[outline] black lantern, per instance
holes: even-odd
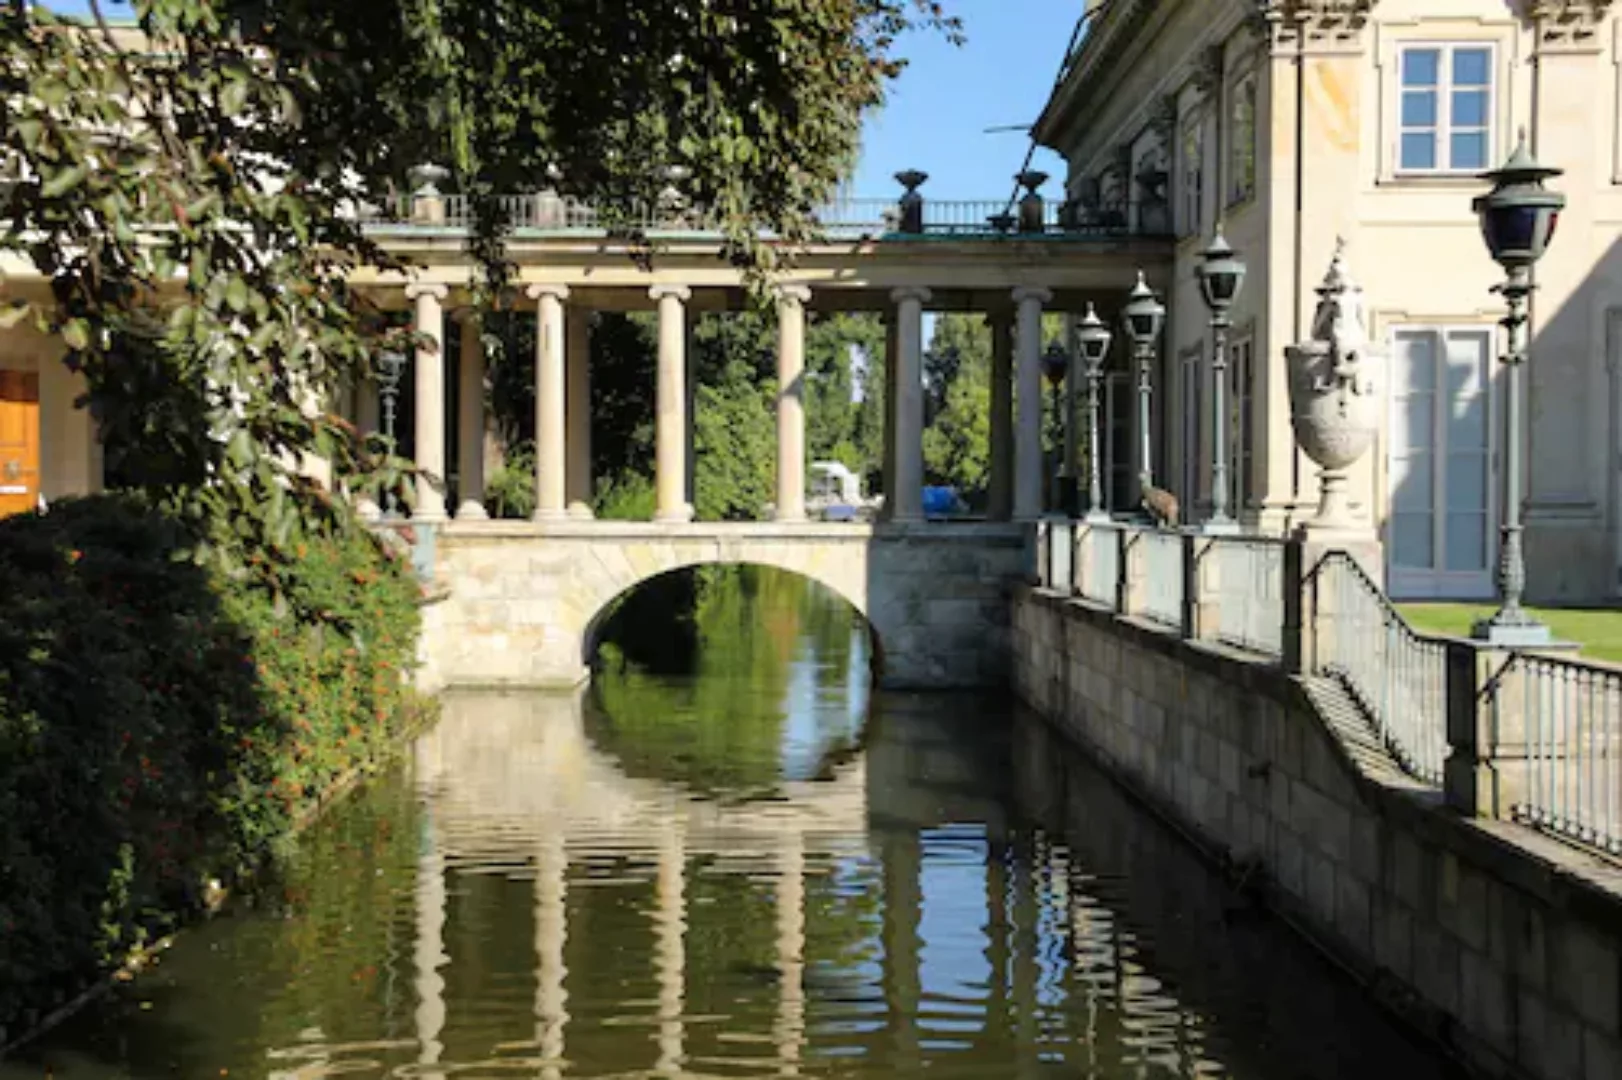
[[[1219,223],[1215,237],[1210,245],[1202,254],[1202,262],[1197,271],[1203,299],[1213,313],[1224,311],[1237,300],[1246,274],[1246,267],[1225,239]]]
[[[1087,374],[1092,377],[1099,372],[1106,359],[1112,340],[1112,336],[1108,328],[1098,316],[1093,305],[1089,303],[1086,313],[1077,325],[1077,338],[1082,359],[1085,365]]]
[[[1158,341],[1166,310],[1147,285],[1143,273],[1139,271],[1136,284],[1130,293],[1123,311],[1123,319],[1127,333],[1136,346],[1151,345]]]
[[[1049,344],[1041,359],[1042,372],[1052,388],[1057,389],[1063,382],[1066,376],[1069,362],[1067,354],[1061,343],[1056,340]]]
[[[1560,212],[1566,203],[1565,195],[1544,189],[1544,181],[1562,174],[1563,170],[1540,165],[1530,154],[1523,131],[1515,150],[1502,167],[1482,174],[1480,178],[1494,183],[1491,191],[1473,200],[1473,209],[1479,217],[1482,235],[1493,258],[1508,271],[1529,267],[1542,257],[1553,237]]]

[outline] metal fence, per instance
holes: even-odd
[[[1158,623],[1181,628],[1183,616],[1184,582],[1183,565],[1183,539],[1179,532],[1154,529],[1137,529],[1132,531],[1131,542],[1141,550],[1139,569],[1142,576],[1141,610],[1133,612]]]
[[[1506,667],[1504,677],[1519,684],[1526,748],[1526,774],[1523,788],[1524,800],[1512,806],[1513,815],[1519,820],[1601,848],[1614,854],[1622,853],[1622,669],[1524,653],[1516,655]]]
[[[1339,551],[1326,556],[1316,570],[1314,615],[1315,667],[1318,672],[1336,677],[1356,696],[1386,745],[1406,771],[1428,782],[1441,783],[1448,746],[1446,726],[1446,643],[1421,634],[1412,629],[1354,559]]]
[[[1121,566],[1122,528],[1116,525],[1095,523],[1082,526],[1078,542],[1078,554],[1083,563],[1079,591],[1083,597],[1113,609],[1117,608]]]
[[[1279,539],[1247,536],[1223,537],[1214,539],[1208,556],[1214,560],[1217,574],[1217,619],[1216,638],[1223,643],[1273,656],[1282,656],[1283,646],[1285,543]]]

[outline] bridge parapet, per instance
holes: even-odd
[[[1012,584],[1026,576],[1033,551],[1026,526],[986,524],[863,525],[808,523],[663,524],[634,522],[490,522],[457,522],[440,530],[435,551],[435,577],[450,590],[430,628],[431,684],[450,685],[574,686],[584,680],[601,618],[614,600],[644,581],[675,570],[701,565],[757,564],[801,574],[835,591],[865,617],[874,636],[880,682],[896,688],[972,688],[1006,684],[1009,668],[1008,596]]]

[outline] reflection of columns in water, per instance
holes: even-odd
[[[920,934],[922,898],[920,886],[921,838],[917,831],[903,826],[901,833],[885,836],[882,847],[883,901],[883,984],[895,1054],[892,1066],[894,1072],[907,1074],[918,1067],[918,1041],[917,1016],[920,1005]]]
[[[536,1038],[546,1080],[554,1080],[561,1075],[559,1063],[563,1056],[567,998],[564,950],[567,934],[566,889],[567,853],[562,835],[550,830],[542,841],[537,856],[537,876],[535,882],[535,948],[537,967],[537,985],[535,1002]]]
[[[446,1022],[445,981],[438,971],[449,961],[444,944],[447,899],[444,857],[429,809],[425,814],[415,887],[416,895],[415,988],[418,1002],[414,1017],[420,1065],[437,1065],[444,1051],[439,1039]],[[417,1074],[424,1077],[444,1076],[437,1070],[424,1070]]]
[[[985,954],[990,971],[986,1008],[986,1026],[990,1046],[1002,1046],[1008,1043],[1009,929],[1007,906],[1007,887],[1006,847],[996,840],[988,840],[985,879],[986,905]]]
[[[685,853],[683,839],[673,828],[665,831],[660,841],[656,887],[656,964],[658,984],[659,1055],[655,1070],[660,1075],[680,1074],[684,1055],[685,931]]]
[[[1040,914],[1033,868],[1039,859],[1037,839],[1033,836],[1015,844],[1014,885],[1012,990],[1016,1032],[1016,1076],[1028,1076],[1036,1063],[1035,1052],[1038,1036],[1038,1012],[1037,985],[1039,970],[1037,921]]]
[[[805,937],[804,884],[805,865],[803,836],[797,832],[783,837],[778,859],[778,879],[776,889],[776,909],[778,964],[780,979],[778,1015],[773,1036],[781,1063],[780,1075],[791,1076],[798,1075],[805,1028],[805,1004],[803,982]]]

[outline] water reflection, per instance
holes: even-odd
[[[410,768],[349,800],[306,839],[278,891],[185,937],[157,970],[5,1066],[0,1076],[184,1075],[449,1077],[514,1073],[541,1077],[1004,1076],[1321,1078],[1448,1075],[1434,1058],[1410,1045],[1312,954],[1264,919],[1232,910],[1230,893],[1168,833],[1028,717],[998,700],[882,695],[853,713],[850,676],[865,669],[865,633],[846,617],[807,621],[803,594],[756,591],[697,652],[699,675],[603,672],[592,696],[470,692],[447,695],[442,723],[416,745]],[[732,666],[701,658],[721,647],[733,650]],[[705,729],[718,716],[726,739]]]

